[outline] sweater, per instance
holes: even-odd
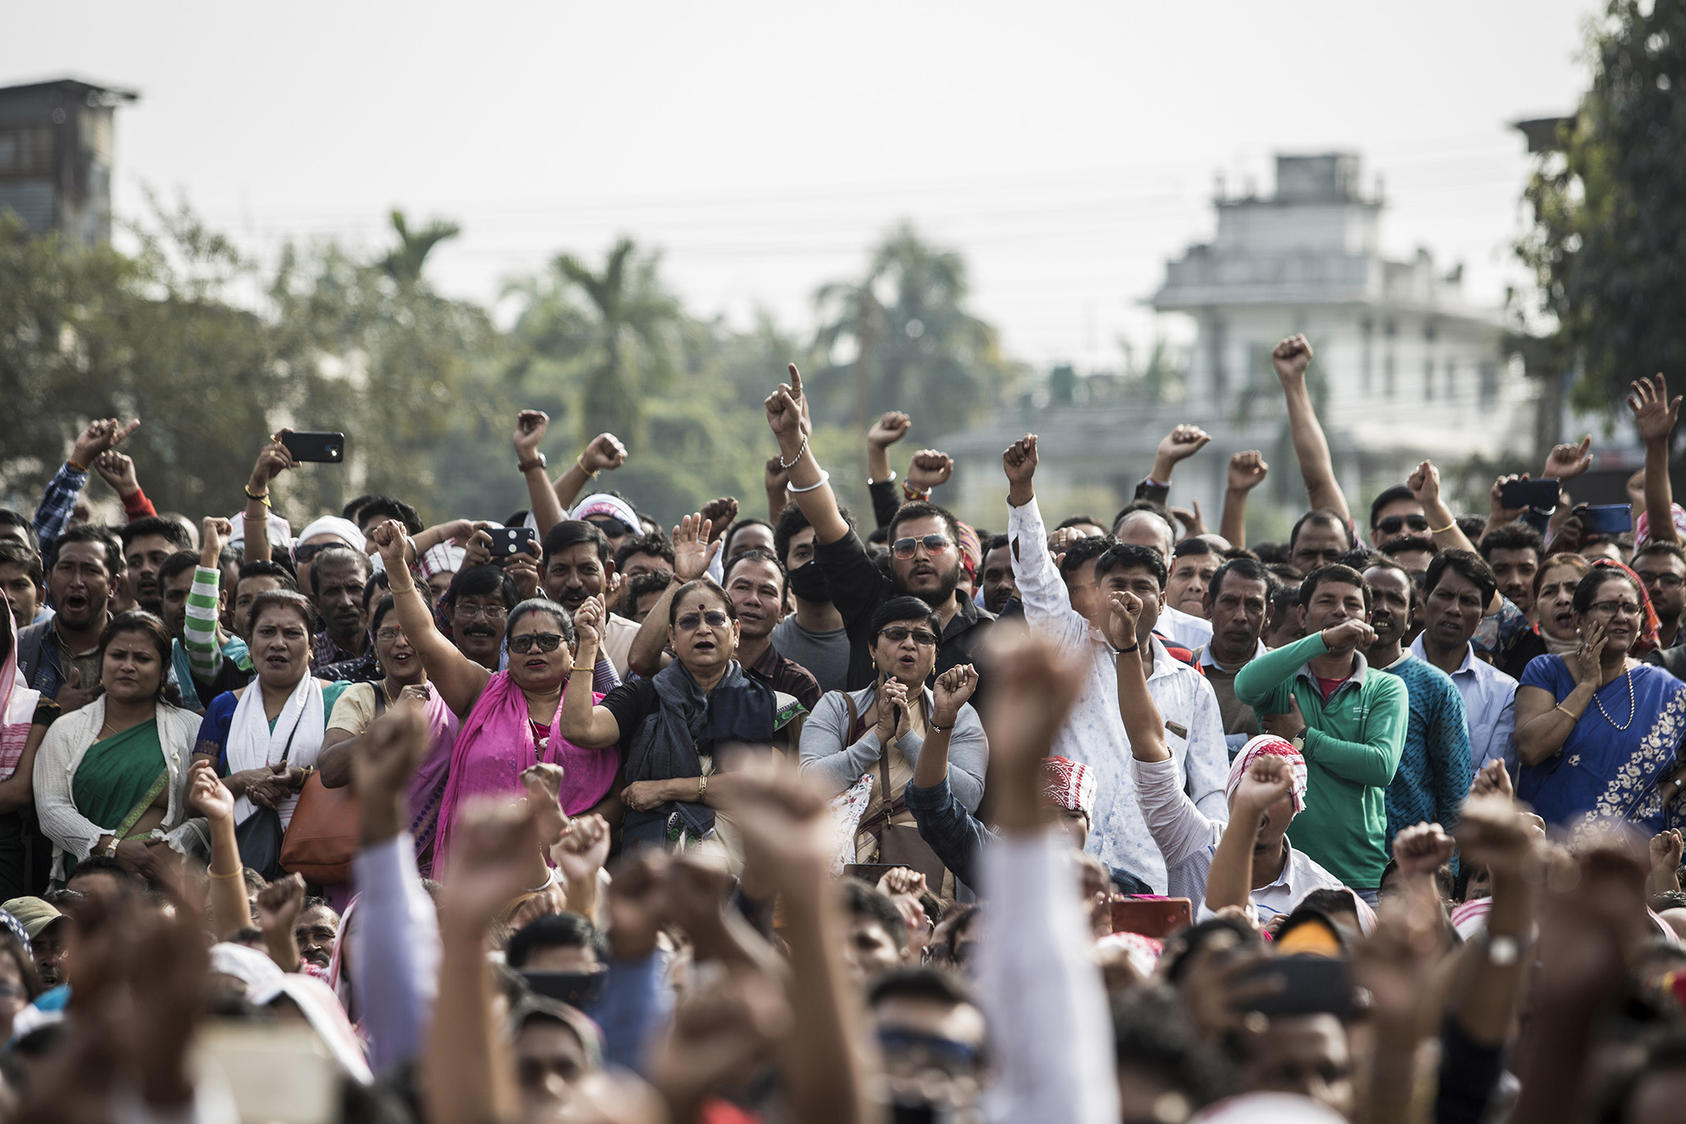
[[[1409,713],[1407,687],[1398,676],[1371,673],[1362,654],[1354,651],[1352,674],[1325,700],[1307,663],[1329,651],[1319,632],[1255,658],[1236,674],[1236,696],[1256,709],[1260,717],[1287,712],[1290,697],[1297,702],[1307,727],[1302,750],[1309,775],[1304,811],[1294,818],[1294,844],[1356,891],[1376,891],[1387,861],[1385,793],[1402,758]]]

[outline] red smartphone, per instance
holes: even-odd
[[[1189,898],[1124,898],[1111,902],[1111,931],[1116,932],[1130,932],[1161,940],[1173,933],[1192,924],[1192,905]]]

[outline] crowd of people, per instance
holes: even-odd
[[[1307,502],[1285,542],[1248,541],[1247,498],[1271,470],[1256,450],[1232,455],[1219,528],[1174,503],[1173,471],[1211,439],[1193,424],[1171,430],[1129,501],[1110,519],[1041,510],[1034,433],[1003,451],[999,530],[967,525],[937,501],[954,461],[925,448],[897,476],[889,458],[913,419],[888,412],[865,434],[873,512],[863,521],[840,505],[812,446],[807,397],[795,366],[767,397],[766,519],[727,496],[664,526],[605,482],[629,453],[604,433],[552,474],[542,412],[515,418],[512,446],[530,506],[504,519],[425,522],[410,498],[365,494],[335,513],[279,512],[274,484],[303,469],[284,429],[265,442],[227,516],[156,512],[122,443],[140,422],[89,422],[32,512],[0,511],[0,1119],[68,1121],[875,1121],[1274,1122],[1674,1121],[1686,1086],[1686,895],[1680,880],[1686,775],[1686,511],[1673,503],[1667,459],[1679,407],[1662,378],[1636,380],[1627,404],[1646,454],[1622,532],[1567,494],[1592,461],[1590,440],[1554,447],[1540,472],[1496,478],[1485,514],[1455,514],[1429,461],[1373,498],[1363,527],[1340,487],[1305,382],[1312,346],[1294,335],[1273,352]],[[87,493],[96,472],[117,500]]]

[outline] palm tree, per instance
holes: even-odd
[[[822,354],[833,355],[842,343],[852,345],[853,423],[861,429],[875,412],[891,407],[915,410],[932,435],[956,429],[998,396],[1011,371],[1000,355],[995,329],[965,309],[968,288],[964,260],[958,253],[930,246],[905,224],[892,232],[874,253],[865,277],[856,282],[827,285],[815,294],[821,323],[815,342]],[[832,407],[842,405],[833,391]]]
[[[644,397],[669,385],[676,369],[674,337],[682,319],[679,303],[659,282],[656,254],[640,254],[631,238],[622,238],[611,248],[599,272],[569,253],[555,257],[547,274],[514,290],[527,302],[518,319],[515,333],[531,350],[528,357],[517,361],[519,371],[531,368],[533,358],[558,361],[583,380],[580,423],[582,441],[609,430],[631,444],[641,442],[645,429]]]
[[[394,209],[388,218],[400,242],[377,263],[377,268],[403,288],[413,287],[419,283],[426,258],[439,243],[459,236],[462,228],[456,223],[434,220],[413,233],[409,230],[407,218],[402,210]]]

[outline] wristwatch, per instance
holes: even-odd
[[[104,849],[102,853],[105,857],[115,857],[117,852],[120,841],[118,837],[113,835],[110,841]]]

